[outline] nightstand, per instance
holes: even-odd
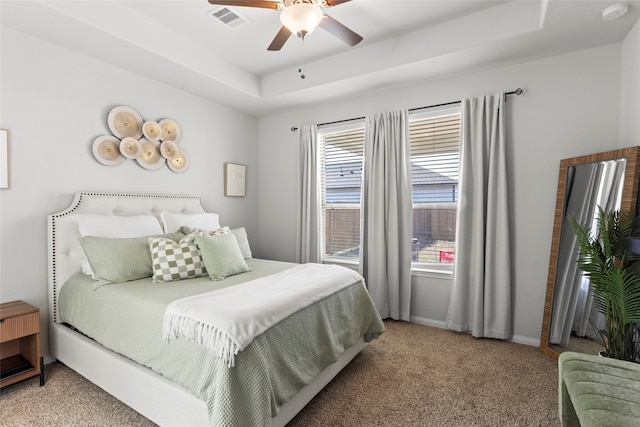
[[[40,376],[40,386],[44,385],[44,372],[43,359],[40,354],[40,342],[39,338],[40,326],[39,308],[21,301],[14,301],[0,304],[0,388],[38,375]]]

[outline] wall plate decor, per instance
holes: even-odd
[[[142,126],[143,122],[141,116],[136,111],[129,107],[123,106],[119,106],[112,109],[108,115],[108,124],[109,128],[114,135],[120,139],[127,137],[133,137],[138,140],[142,135]]]
[[[5,189],[9,187],[8,182],[8,176],[9,178],[8,169],[9,165],[8,154],[8,134],[7,130],[0,129],[0,188]]]
[[[92,148],[93,153],[97,160],[104,165],[111,166],[116,166],[122,163],[126,158],[121,154],[119,146],[120,146],[120,141],[117,137],[110,135],[103,135],[95,138]]]
[[[141,155],[142,151],[141,142],[133,137],[126,137],[121,140],[119,147],[121,153],[125,158],[130,159],[137,159]]]
[[[155,121],[147,121],[142,125],[142,130],[144,137],[148,140],[152,142],[159,142],[162,135],[162,131],[159,124]]]
[[[161,127],[162,133],[161,140],[168,140],[176,142],[179,142],[181,136],[181,132],[180,128],[176,122],[170,119],[164,119],[159,122],[160,129]]]
[[[188,169],[190,160],[186,152],[182,148],[177,154],[177,155],[170,159],[167,159],[167,164],[170,169],[174,172],[179,173],[184,173]]]
[[[102,135],[95,139],[92,148],[93,153],[97,160],[104,165],[113,166],[119,165],[127,159],[135,160],[142,167],[148,170],[158,170],[166,163],[170,170],[176,173],[183,173],[190,167],[190,160],[186,152],[177,144],[181,137],[181,128],[174,120],[166,118],[159,121],[148,120],[144,121],[138,112],[127,106],[116,106],[110,110],[107,119],[107,124],[113,135]]]
[[[246,181],[246,167],[245,165],[230,163],[225,163],[225,196],[238,197],[245,197]]]
[[[168,140],[166,140],[161,143],[160,147],[160,151],[162,156],[167,159],[172,159],[176,157],[179,153],[179,149],[177,145],[174,141]]]
[[[136,159],[139,164],[146,169],[151,170],[157,170],[165,164],[166,160],[160,153],[160,143],[155,143],[145,139],[141,139],[140,142],[142,148],[142,152],[140,156]]]

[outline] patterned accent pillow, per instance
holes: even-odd
[[[149,239],[149,243],[153,268],[153,274],[152,278],[153,282],[167,282],[203,276],[207,276],[207,272],[198,248],[190,236],[186,236],[178,242],[169,239],[153,237]]]

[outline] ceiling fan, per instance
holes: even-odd
[[[327,8],[351,1],[351,0],[227,0],[208,0],[210,4],[219,5],[262,8],[282,10],[280,18],[283,25],[269,46],[268,51],[277,51],[281,49],[292,33],[303,39],[313,31],[318,26],[322,28],[351,46],[358,44],[364,38],[323,12],[320,8]]]

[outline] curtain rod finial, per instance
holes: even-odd
[[[289,129],[293,132],[299,129],[297,128],[299,127],[294,127],[296,126],[292,127]]]

